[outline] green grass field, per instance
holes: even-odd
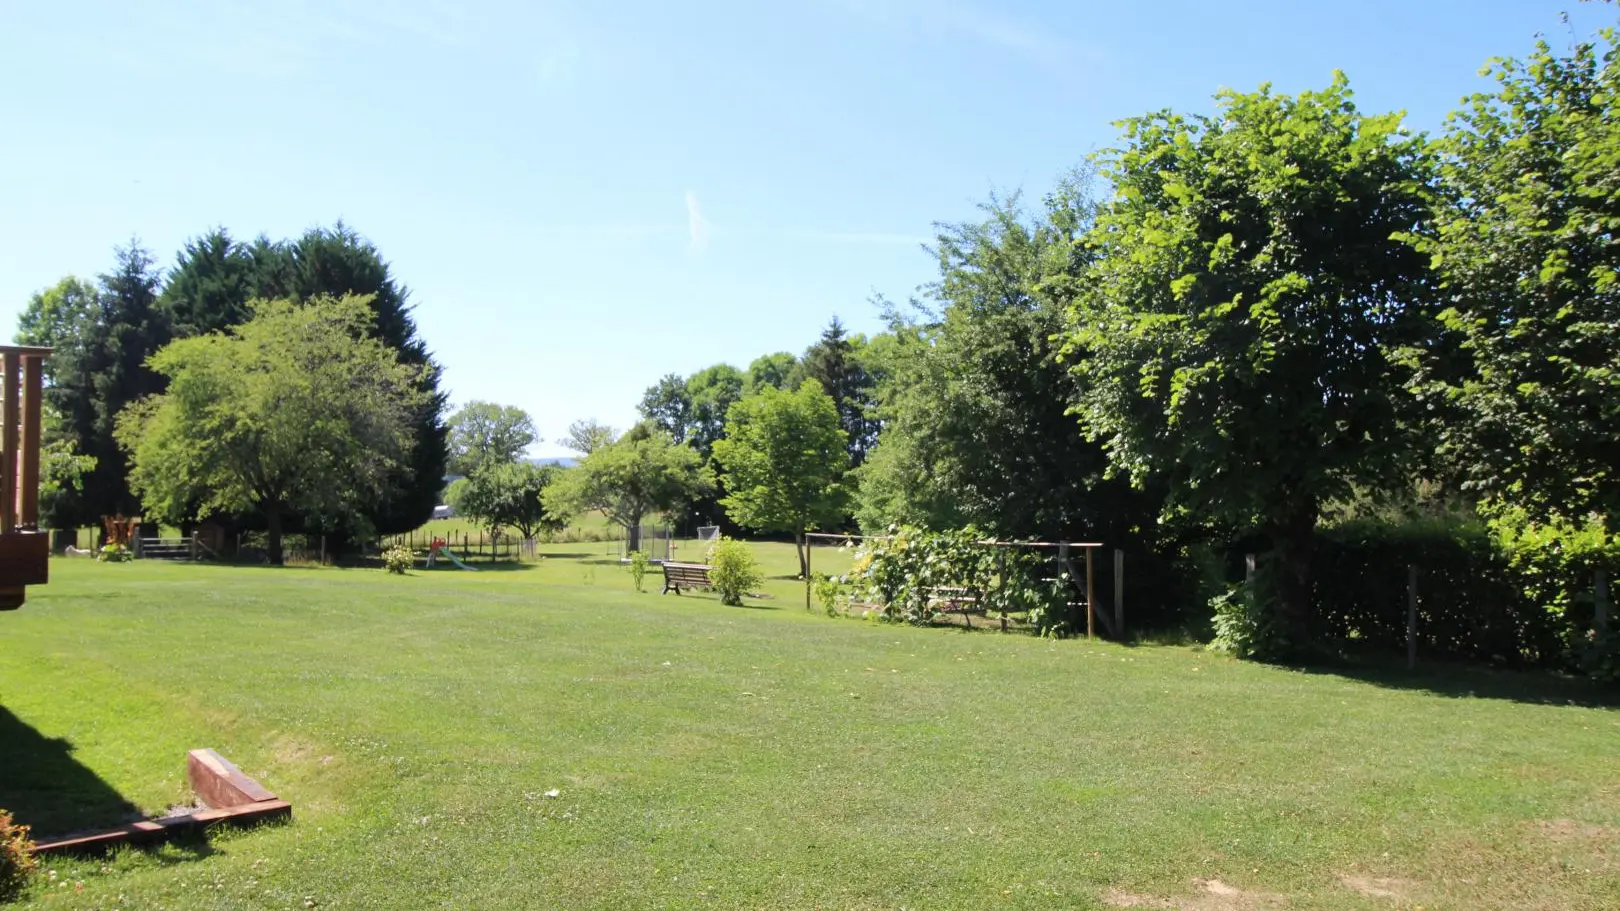
[[[590,548],[555,544],[541,563],[516,569],[389,576],[380,571],[60,562],[20,612],[0,616],[0,801],[43,832],[107,823],[133,804],[148,813],[185,801],[184,751],[211,745],[295,805],[294,823],[105,860],[54,860],[24,905],[65,909],[773,907],[815,908],[1604,909],[1620,907],[1620,713],[1583,685],[1480,672],[1301,672],[1237,663],[1191,648],[1117,645],[829,619],[803,610],[802,586],[782,577],[766,583],[767,599],[728,609],[708,595],[636,594],[625,571]],[[760,546],[773,576],[791,574],[788,546]]]

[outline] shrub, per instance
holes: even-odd
[[[110,562],[115,563],[133,561],[134,553],[127,547],[121,544],[109,543],[99,549],[96,559],[101,562]]]
[[[32,844],[27,826],[16,824],[10,813],[0,809],[0,902],[8,902],[19,898],[29,879],[37,868],[37,861],[30,852]]]
[[[1213,650],[1241,659],[1265,661],[1283,658],[1290,653],[1291,645],[1286,636],[1286,629],[1278,620],[1275,592],[1271,582],[1271,563],[1262,560],[1252,580],[1229,587],[1209,600],[1214,634],[1211,644]]]
[[[842,579],[822,574],[816,574],[813,586],[814,595],[828,617],[836,617],[838,613],[838,603],[843,592]]]
[[[649,563],[648,555],[640,550],[632,551],[629,558],[629,569],[635,589],[638,593],[644,591],[644,579]]]
[[[401,545],[396,545],[383,551],[382,558],[385,569],[390,573],[403,575],[415,565],[415,554],[411,549]]]
[[[722,537],[708,551],[707,561],[710,567],[709,575],[715,591],[719,593],[723,604],[740,607],[743,597],[760,584],[763,576],[750,548],[744,542]]]

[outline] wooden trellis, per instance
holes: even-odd
[[[982,546],[1000,548],[1020,548],[1055,552],[1055,561],[1076,587],[1084,586],[1080,592],[1086,611],[1086,636],[1094,638],[1099,622],[1104,628],[1105,634],[1117,639],[1124,636],[1123,603],[1123,554],[1116,551],[1115,570],[1115,602],[1113,615],[1106,614],[1096,603],[1094,578],[1094,553],[1104,547],[1102,543],[1079,542],[1003,541],[988,540],[975,543]],[[812,550],[808,545],[813,539],[850,542],[888,537],[847,534],[805,533],[807,569]],[[808,610],[811,604],[813,573],[807,571],[805,579],[805,605]],[[1075,548],[1084,551],[1084,571],[1075,567],[1073,555]]]

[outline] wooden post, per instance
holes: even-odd
[[[0,466],[0,502],[0,533],[9,533],[16,527],[18,452],[18,434],[20,414],[20,359],[16,351],[6,351],[3,357],[3,401],[0,405],[0,418],[3,422],[3,430],[0,434],[0,446],[3,450],[3,462]]]
[[[1417,655],[1417,613],[1418,595],[1417,591],[1418,569],[1416,565],[1409,565],[1408,569],[1407,592],[1407,660],[1409,669],[1415,668]]]
[[[1605,570],[1596,570],[1594,581],[1594,630],[1600,635],[1606,635],[1609,630],[1607,581]]]
[[[24,358],[24,388],[21,460],[21,488],[19,520],[22,525],[32,528],[38,528],[38,500],[40,484],[40,451],[42,428],[42,356],[35,355]]]
[[[804,544],[805,552],[805,610],[811,610],[812,581],[813,576],[811,570],[812,552],[811,539],[807,533],[802,538]]]
[[[1094,587],[1093,554],[1095,548],[1086,546],[1085,550],[1087,618],[1087,638],[1094,638],[1096,613]]]
[[[1068,574],[1070,584],[1073,584],[1073,569],[1069,555],[1069,541],[1060,541],[1058,545],[1058,573],[1060,578]],[[1064,586],[1064,596],[1065,606],[1064,613],[1066,622],[1071,615],[1067,607],[1069,594],[1068,586]]]
[[[1116,548],[1114,552],[1114,633],[1122,642],[1124,639],[1123,605],[1125,555],[1123,550]]]

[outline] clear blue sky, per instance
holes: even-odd
[[[935,221],[964,219],[993,188],[1045,192],[1055,176],[1113,140],[1112,120],[1160,108],[1207,111],[1215,89],[1272,83],[1289,92],[1326,84],[1334,67],[1348,72],[1364,111],[1407,110],[1413,127],[1433,131],[1461,96],[1483,85],[1476,72],[1490,55],[1526,53],[1538,30],[1567,45],[1558,11],[1571,8],[1581,35],[1614,13],[1567,0],[1000,2],[989,0],[802,0],[798,2],[455,2],[451,0],[281,0],[277,2],[0,0],[0,318],[9,327],[30,293],[69,273],[90,277],[110,266],[113,246],[137,235],[167,267],[185,239],[218,224],[240,236],[286,236],[342,218],[375,242],[413,293],[420,331],[443,365],[454,400],[489,399],[527,408],[549,441],[577,417],[627,424],[642,390],[659,376],[806,346],[834,313],[862,332],[876,328],[871,293],[905,299],[933,267],[918,247]]]

